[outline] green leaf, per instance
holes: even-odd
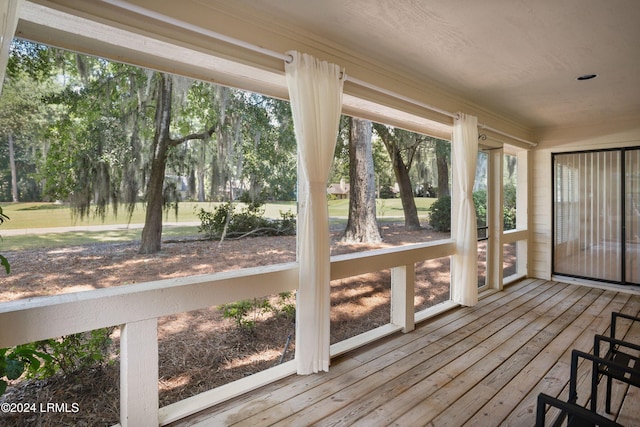
[[[7,386],[7,382],[3,381],[5,380],[0,380],[0,397],[6,390]]]
[[[5,269],[7,274],[11,273],[10,272],[10,265],[7,259],[2,255],[0,255],[0,263]]]
[[[12,380],[18,379],[21,376],[25,369],[24,362],[14,359],[8,359],[6,366],[6,375],[7,379]]]
[[[29,354],[28,354],[23,357],[29,362],[30,368],[31,368],[35,371],[39,369],[40,365],[40,361],[35,357]]]

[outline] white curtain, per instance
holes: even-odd
[[[9,53],[9,48],[16,30],[18,19],[19,7],[22,0],[4,0],[0,2],[0,87],[0,93],[3,84]]]
[[[298,239],[299,287],[297,293],[297,317],[295,354],[298,374],[308,374],[329,370],[330,289],[330,247],[326,190],[329,171],[334,153],[340,118],[342,101],[343,71],[336,65],[320,61],[309,55],[296,52],[288,52],[292,59],[285,67],[298,150]]]
[[[459,113],[454,122],[452,141],[453,195],[452,237],[456,242],[457,253],[452,257],[451,276],[451,300],[465,306],[472,306],[477,304],[478,298],[477,276],[478,272],[477,238],[477,229],[476,214],[473,199],[473,190],[477,160],[478,142],[477,117]]]

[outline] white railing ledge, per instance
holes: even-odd
[[[331,256],[331,280],[341,279],[356,276],[362,274],[379,271],[399,266],[402,266],[430,259],[434,259],[455,254],[455,240],[449,239],[437,241],[377,249],[368,251],[337,255]]]
[[[0,304],[0,324],[11,325],[0,337],[0,348],[106,327],[125,324],[209,307],[264,295],[269,295],[298,289],[298,263],[287,263],[218,273],[214,274],[163,280],[89,291],[12,301]]]
[[[503,232],[502,243],[504,244],[508,244],[523,240],[527,240],[529,237],[529,231],[526,229],[514,229],[512,230],[507,230]]]
[[[155,292],[164,289],[204,284],[249,276],[253,276],[293,269],[299,267],[296,262],[246,268],[242,269],[209,274],[197,275],[139,283],[92,290],[67,293],[48,296],[39,296],[0,303],[0,314],[18,310],[24,310],[55,305],[95,300],[116,296],[123,296],[149,292]]]

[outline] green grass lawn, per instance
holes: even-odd
[[[96,243],[119,242],[125,243],[127,242],[140,241],[142,228],[137,229],[97,231],[70,231],[62,233],[30,234],[3,236],[0,245],[0,250],[5,252],[9,251],[42,248],[80,245]],[[174,239],[183,238],[186,236],[193,236],[198,234],[198,226],[165,226],[163,229],[163,239]]]
[[[2,224],[2,229],[23,229],[78,226],[87,225],[144,224],[145,208],[143,204],[137,204],[130,220],[124,207],[120,208],[117,217],[111,208],[104,219],[93,215],[83,218],[74,216],[69,206],[52,203],[11,203],[2,205],[3,213],[11,219]],[[212,212],[219,203],[213,203],[181,202],[179,206],[177,219],[173,211],[168,212],[164,218],[164,222],[199,222],[197,214],[201,209]],[[279,217],[279,211],[295,210],[295,202],[277,202],[266,205],[265,216],[274,218]]]
[[[82,218],[73,215],[71,209],[66,205],[51,203],[8,203],[2,205],[3,212],[11,219],[2,225],[2,229],[24,229],[79,226],[86,225],[143,224],[145,211],[142,204],[137,205],[130,220],[124,208],[120,208],[117,217],[111,209],[103,219],[94,215]],[[197,215],[200,209],[212,212],[219,203],[212,203],[182,202],[179,206],[177,219],[173,211],[164,216],[164,222],[199,222]],[[377,214],[380,219],[404,217],[400,199],[377,199]],[[269,218],[280,218],[280,212],[296,211],[296,202],[273,202],[265,205],[265,216]],[[329,200],[329,216],[336,218],[348,218],[348,199]],[[421,218],[425,218],[428,207],[436,200],[428,198],[415,198],[418,213]],[[238,204],[237,209],[241,208],[243,204]]]
[[[405,217],[400,199],[376,199],[377,213],[377,217],[379,221],[392,220],[397,220]],[[329,217],[347,220],[348,216],[349,203],[348,199],[343,199],[339,200],[331,200],[328,202],[329,208]],[[428,208],[438,199],[432,198],[414,198],[420,220],[426,220]]]
[[[124,208],[115,216],[111,210],[104,219],[94,216],[82,218],[74,217],[69,206],[52,203],[9,203],[1,205],[4,212],[10,219],[3,224],[0,230],[0,247],[3,251],[107,242],[128,242],[140,239],[141,227],[102,231],[73,231],[59,233],[9,235],[2,236],[2,230],[14,230],[61,227],[128,224],[144,224],[144,208],[142,204],[137,205],[129,222]],[[164,217],[163,239],[198,235],[197,226],[186,223],[200,223],[197,214],[200,210],[213,211],[219,203],[208,203],[184,202],[179,205],[177,220],[173,211]],[[400,199],[377,199],[377,213],[379,221],[391,221],[404,218]],[[332,223],[344,224],[348,216],[348,200],[329,200],[329,213]],[[276,202],[265,205],[265,216],[269,218],[280,218],[280,212],[296,211],[296,202]],[[416,203],[421,220],[425,221],[428,208],[436,199],[416,198]],[[242,204],[235,208],[240,209]]]

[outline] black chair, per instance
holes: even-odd
[[[560,413],[554,422],[553,426],[560,426],[567,417],[568,426],[618,426],[621,425],[597,413],[597,402],[598,384],[601,377],[607,377],[605,409],[606,413],[611,413],[612,381],[615,379],[633,386],[640,387],[640,345],[621,340],[616,338],[617,320],[621,318],[640,322],[640,318],[616,312],[612,312],[610,336],[595,335],[594,342],[594,355],[574,349],[571,356],[571,369],[569,385],[569,398],[566,402],[543,393],[539,393],[536,417],[536,426],[544,427],[547,405],[560,409]],[[578,363],[581,358],[591,362],[591,386],[590,405],[588,409],[577,404],[577,385]],[[606,353],[602,357],[601,352],[604,342],[608,347]]]
[[[599,373],[607,377],[606,394],[606,405],[605,409],[607,413],[611,413],[611,404],[612,382],[614,378],[633,386],[640,387],[640,358],[621,350],[626,349],[635,350],[640,352],[640,345],[634,344],[600,335],[596,335],[594,345],[594,354],[599,356],[602,341],[609,343],[609,348],[603,358],[614,363],[610,365],[599,364]]]
[[[538,402],[536,418],[536,426],[541,427],[545,425],[546,405],[553,406],[561,410],[552,426],[561,426],[566,417],[568,421],[568,426],[619,426],[621,425],[602,416],[597,413],[597,399],[599,377],[603,375],[610,379],[617,379],[629,383],[629,378],[637,373],[637,369],[625,366],[608,359],[573,349],[571,357],[571,371],[569,385],[569,398],[567,402],[561,400],[542,393],[538,396]],[[591,386],[590,405],[588,409],[577,404],[578,395],[577,391],[578,363],[581,358],[591,362]],[[608,387],[607,392],[610,406],[610,388]],[[620,339],[614,341],[623,343]],[[603,338],[611,340],[608,336]]]
[[[633,321],[640,321],[640,317],[638,317],[617,312],[612,312],[611,314],[611,318],[610,337],[614,339],[616,339],[617,324],[617,320],[618,318],[622,318]]]
[[[612,361],[620,365],[627,366],[631,372],[619,379],[628,384],[636,387],[640,387],[640,359],[638,355],[640,352],[640,345],[626,341],[621,340],[616,338],[617,326],[617,319],[622,318],[634,321],[640,321],[638,317],[612,311],[610,333],[610,337],[600,335],[596,335],[594,341],[594,355],[601,357],[601,344],[603,341],[608,343],[608,348],[606,353],[603,357]],[[604,371],[599,372],[607,377],[606,396],[606,412],[611,414],[611,401],[612,383],[613,379],[622,376],[620,371],[613,368],[612,376],[607,374],[607,367],[603,366]]]
[[[623,426],[615,422],[574,403],[566,402],[543,393],[539,393],[537,402],[536,427],[545,427],[545,418],[547,406],[552,406],[561,410],[561,414],[555,420],[553,426],[558,427],[562,425],[565,417],[569,417],[566,427],[584,427],[588,426],[619,427]]]
[[[607,377],[606,394],[606,412],[611,414],[611,404],[612,382],[614,378],[633,386],[640,387],[640,357],[637,356],[640,354],[640,345],[601,335],[596,335],[594,341],[594,355],[600,356],[603,341],[609,344],[606,354],[602,358],[615,362],[613,366],[600,365],[599,373]]]

